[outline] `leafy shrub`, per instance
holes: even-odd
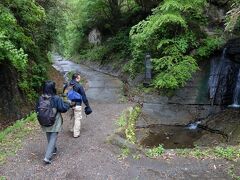
[[[8,9],[1,5],[0,6],[0,55],[0,62],[3,61],[9,61],[16,69],[20,71],[24,71],[26,69],[27,61],[27,56],[22,48],[17,47],[17,42],[15,41],[11,41],[11,38],[14,38],[16,41],[15,36],[17,35],[21,37],[17,40],[20,41],[24,39],[24,35],[21,31],[19,32],[14,33],[14,27],[19,28],[19,27],[15,18]],[[8,33],[13,33],[11,34]]]
[[[192,74],[198,69],[197,60],[196,58],[200,58],[208,56],[213,50],[219,46],[221,39],[217,39],[209,38],[205,39],[206,35],[202,32],[200,26],[206,24],[206,19],[203,14],[204,8],[206,5],[206,0],[164,0],[159,6],[153,10],[153,14],[146,19],[133,26],[130,33],[133,60],[125,66],[125,70],[131,73],[133,76],[144,68],[143,61],[145,53],[149,52],[152,54],[153,62],[153,73],[154,75],[153,84],[156,88],[175,89],[184,85],[188,79],[190,79]],[[192,52],[199,48],[197,56]]]
[[[52,40],[51,36],[54,24],[50,26],[50,22],[45,19],[50,18],[49,13],[41,6],[34,0],[2,0],[0,6],[0,63],[3,63],[7,62],[17,70],[19,74],[18,84],[22,91],[29,96],[29,99],[33,100],[43,81],[46,77],[46,67],[48,64],[47,57],[47,53],[50,47]],[[51,0],[47,2],[50,4]]]
[[[213,50],[218,49],[223,45],[224,41],[222,37],[206,37],[208,38],[204,39],[200,46],[197,50],[196,56],[202,58],[208,57],[212,52]]]
[[[106,58],[106,55],[109,51],[106,46],[102,45],[98,45],[100,46],[91,46],[93,47],[86,50],[82,50],[81,53],[80,58],[85,60],[100,61],[104,59],[105,56]]]
[[[86,60],[99,61],[106,61],[106,59],[109,61],[113,60],[116,61],[116,59],[119,60],[126,58],[130,55],[130,43],[128,35],[129,31],[130,30],[120,30],[114,37],[110,37],[100,45],[90,45],[89,43],[85,42],[84,46],[80,50],[80,59]]]
[[[69,57],[80,54],[80,59],[102,60],[106,57],[110,57],[110,59],[120,59],[124,58],[130,54],[129,42],[129,27],[137,21],[135,19],[140,9],[134,0],[118,0],[114,1],[92,0],[71,0],[67,1],[63,1],[64,7],[65,5],[64,11],[61,16],[63,20],[56,29],[57,33],[57,36],[55,45],[57,50],[63,55]],[[87,38],[89,31],[94,28],[98,28],[102,32],[103,42],[100,46],[92,46],[87,43]]]

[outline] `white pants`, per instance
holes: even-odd
[[[81,126],[82,112],[82,106],[75,106],[73,109],[73,117],[72,119],[71,117],[72,121],[73,137],[79,137],[80,135]]]

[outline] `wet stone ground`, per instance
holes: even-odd
[[[185,158],[176,156],[174,151],[169,151],[165,156],[154,159],[150,159],[140,153],[138,160],[131,155],[123,159],[118,158],[121,151],[118,147],[106,143],[107,137],[112,134],[117,127],[116,121],[123,111],[134,105],[132,104],[119,102],[121,82],[115,78],[92,70],[86,67],[67,61],[56,55],[54,58],[55,60],[54,67],[64,74],[68,71],[79,70],[85,76],[88,81],[87,93],[93,112],[89,117],[83,117],[81,135],[79,138],[73,138],[69,130],[69,118],[68,113],[64,114],[64,130],[59,135],[57,147],[58,146],[59,153],[55,156],[51,165],[44,165],[42,161],[46,145],[46,138],[39,128],[30,136],[25,139],[23,143],[23,147],[17,152],[16,156],[9,157],[6,163],[0,166],[0,175],[9,179],[74,179],[78,180],[82,179],[91,180],[128,180],[137,179],[142,180],[151,179],[151,180],[164,179],[232,179],[228,172],[231,162],[219,159],[203,159]]]

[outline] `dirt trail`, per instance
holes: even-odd
[[[153,160],[140,155],[140,159],[134,159],[131,155],[127,158],[120,160],[118,157],[120,153],[119,148],[105,142],[107,136],[113,133],[117,126],[115,122],[122,112],[134,104],[120,103],[113,101],[115,97],[112,93],[112,99],[101,101],[97,93],[102,92],[107,93],[112,92],[118,93],[115,91],[101,89],[100,84],[90,82],[89,89],[87,93],[90,98],[90,104],[93,110],[93,114],[83,118],[81,136],[78,138],[73,138],[68,126],[69,122],[69,118],[67,114],[64,115],[64,130],[59,135],[57,147],[58,146],[59,153],[55,156],[51,165],[44,165],[42,161],[44,155],[46,144],[46,138],[39,128],[31,137],[27,137],[24,141],[22,149],[18,151],[16,156],[9,157],[7,163],[0,167],[0,175],[4,176],[8,179],[51,179],[102,180],[133,180],[137,179],[141,180],[150,179],[221,179],[231,179],[227,172],[229,166],[229,162],[222,160],[199,160],[188,158],[180,158],[173,155],[168,159],[164,158],[160,158]],[[102,82],[101,84],[105,85],[114,80],[114,88],[109,86],[109,89],[116,89],[116,84],[115,79],[107,77],[110,79],[101,80],[100,77],[106,77],[100,73],[95,82]],[[88,75],[92,75],[91,70],[87,69]],[[92,72],[95,76],[97,72]]]
[[[0,168],[0,174],[7,177],[7,179],[87,179],[91,180],[98,179],[126,180],[131,179],[228,179],[226,165],[224,161],[205,160],[197,160],[174,157],[168,161],[161,158],[157,160],[152,160],[142,156],[138,161],[131,157],[131,156],[123,160],[118,160],[119,149],[105,142],[108,135],[112,133],[116,126],[114,122],[124,109],[128,108],[130,104],[91,104],[94,112],[91,116],[83,119],[81,136],[78,139],[72,138],[72,134],[68,130],[68,121],[65,115],[64,127],[64,131],[59,134],[58,145],[59,152],[53,160],[52,165],[44,165],[42,161],[46,144],[46,140],[45,136],[40,129],[30,137],[25,140],[23,148],[19,150],[16,156],[9,158],[7,164]]]
[[[107,135],[110,134],[115,127],[114,120],[119,116],[121,112],[129,106],[124,104],[92,104],[92,108],[94,112],[91,116],[83,118],[81,136],[75,139],[69,131],[68,124],[68,120],[66,116],[64,116],[64,131],[59,134],[58,143],[57,145],[59,152],[53,160],[52,165],[44,165],[42,161],[46,145],[46,139],[45,134],[42,133],[40,129],[30,137],[26,139],[23,148],[19,151],[15,157],[9,158],[8,163],[1,168],[1,174],[8,177],[11,179],[97,179],[101,178],[106,179],[110,175],[116,177],[121,175],[121,169],[118,170],[119,167],[124,167],[123,163],[117,160],[117,156],[113,154],[109,145],[105,143]]]

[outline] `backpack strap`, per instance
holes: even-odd
[[[45,98],[49,98],[50,99],[51,107],[54,108],[55,108],[54,105],[54,98],[57,96],[55,95],[52,96],[51,94],[50,96],[45,94],[42,94],[41,97]]]

